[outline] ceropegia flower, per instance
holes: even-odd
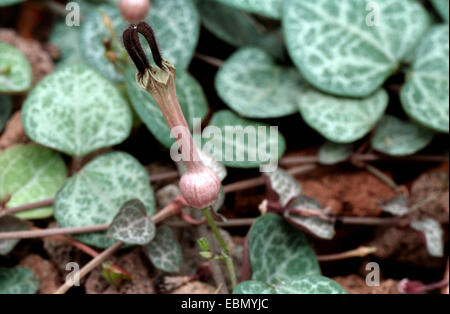
[[[137,67],[136,81],[141,87],[151,94],[158,105],[167,122],[172,133],[176,140],[184,160],[187,166],[187,170],[180,179],[180,190],[182,195],[190,206],[197,208],[204,208],[211,205],[217,200],[221,184],[217,174],[211,169],[205,166],[200,159],[187,123],[180,107],[176,91],[175,78],[176,71],[174,65],[162,57],[155,38],[153,31],[149,25],[145,22],[141,22],[136,25],[132,25],[123,33],[123,38],[126,49]],[[138,34],[141,33],[148,41],[156,67],[150,64],[140,44]]]

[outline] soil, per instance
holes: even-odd
[[[153,267],[149,263],[149,261],[140,248],[136,248],[129,251],[121,252],[110,258],[109,260],[128,271],[133,276],[133,280],[124,282],[118,287],[110,284],[101,276],[101,268],[100,266],[91,272],[86,281],[85,287],[88,294],[151,294],[155,293],[154,284],[152,271]]]
[[[336,277],[332,279],[336,280],[349,294],[398,294],[398,282],[390,279],[381,281],[378,286],[368,286],[365,281],[365,280],[357,275],[352,274],[348,276],[342,277]]]
[[[363,170],[344,170],[332,167],[325,167],[304,175],[298,181],[302,187],[302,193],[308,196],[318,199],[324,207],[330,207],[334,214],[342,216],[379,216],[381,213],[380,202],[387,200],[397,195],[390,187],[371,174]]]

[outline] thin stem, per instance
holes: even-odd
[[[233,263],[232,257],[227,254],[223,253],[222,255],[223,255],[225,262],[227,268],[230,275],[230,278],[233,291],[234,289],[237,285],[237,280]]]
[[[86,233],[93,232],[98,232],[107,230],[110,224],[100,224],[98,225],[86,226],[80,227],[58,228],[50,228],[42,230],[17,231],[8,232],[4,232],[0,233],[0,240],[9,239],[21,239],[46,237],[58,235],[65,235]]]
[[[6,208],[5,210],[1,210],[0,213],[0,218],[6,215],[12,215],[16,213],[32,209],[45,207],[50,206],[53,204],[54,198],[49,198],[51,199],[47,199],[22,205],[16,207]]]
[[[67,236],[61,235],[53,235],[55,236],[50,236],[50,238],[56,241],[59,241],[66,244],[71,245],[77,248],[88,255],[92,257],[95,257],[99,255],[99,253],[89,246],[73,238]],[[42,230],[42,229],[35,227],[31,227],[32,230]]]
[[[177,179],[179,177],[179,173],[176,171],[172,171],[168,172],[155,174],[151,174],[150,177],[150,182],[155,182],[165,180]]]
[[[76,227],[62,228],[50,228],[42,230],[15,231],[9,232],[0,232],[0,240],[9,239],[15,239],[36,238],[53,236],[58,235],[80,234],[84,233],[105,231],[109,228],[109,224],[99,224],[99,225]],[[177,199],[176,199],[163,209],[158,212],[152,217],[152,221],[156,224],[167,218],[180,213],[181,208],[185,206]]]
[[[335,261],[349,258],[358,257],[364,257],[373,253],[377,251],[375,247],[366,247],[362,246],[355,249],[340,253],[325,255],[317,256],[317,260],[321,262],[330,261]]]
[[[230,277],[233,291],[237,284],[237,281],[233,263],[232,258],[230,255],[230,251],[217,226],[213,218],[209,207],[202,209],[204,215],[210,227],[218,242],[222,248],[222,255],[224,258]]]
[[[364,168],[370,173],[375,176],[390,187],[395,191],[398,191],[399,186],[388,176],[378,169],[373,166],[369,165],[365,165]]]
[[[225,241],[220,233],[220,232],[213,218],[209,207],[205,207],[207,208],[202,209],[204,215],[212,231],[220,245],[226,254],[229,254],[230,252]]]
[[[195,57],[204,62],[215,67],[221,68],[220,67],[223,65],[224,61],[214,57],[199,53],[195,53]]]
[[[441,290],[441,294],[449,294],[449,284],[448,286],[449,278],[449,259],[447,259],[447,264],[446,269],[445,271],[443,280],[447,281],[447,285],[443,286]]]
[[[224,294],[228,294],[229,292],[227,285],[224,285],[225,281],[225,278],[221,268],[218,261],[213,259],[209,261],[210,268],[215,283],[217,287],[217,291]],[[212,248],[215,250],[217,245],[215,241],[214,243],[211,238],[211,233],[209,233],[206,226],[202,225],[197,228],[198,233],[200,236],[208,239]]]
[[[219,222],[221,221],[216,221],[217,226],[221,228],[246,227],[252,225],[255,219],[253,218],[239,218],[235,219],[228,219],[227,221]],[[192,225],[193,224],[183,221],[176,221],[172,222],[167,222],[166,224],[171,227],[178,228],[182,228],[191,227]],[[206,220],[203,222],[206,223]]]
[[[349,160],[361,162],[380,161],[388,161],[401,162],[405,161],[412,162],[445,162],[449,160],[449,156],[445,155],[417,155],[396,157],[392,156],[382,155],[372,153],[362,154],[356,153],[348,160],[344,161],[344,163],[349,161]],[[294,165],[308,163],[318,163],[320,158],[316,155],[312,155],[310,156],[291,156],[285,157],[281,159],[280,164],[284,166]]]
[[[265,184],[265,178],[262,176],[259,177],[240,181],[226,185],[225,184],[223,188],[225,193],[230,193],[243,190],[257,187]],[[317,165],[312,164],[308,164],[292,168],[287,170],[288,173],[294,176],[300,175],[311,171],[317,168]]]
[[[335,219],[344,224],[350,225],[354,225],[377,226],[382,226],[407,225],[411,220],[407,218],[397,217],[382,218],[374,217],[353,217],[339,216]]]
[[[79,274],[78,272],[79,279],[81,279],[102,263],[104,261],[111,255],[121,247],[124,243],[120,241],[118,241],[110,247],[101,253],[80,269]],[[66,281],[63,285],[59,287],[55,293],[56,294],[64,294],[73,286],[70,284]]]

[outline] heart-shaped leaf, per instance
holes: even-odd
[[[377,125],[372,141],[372,147],[377,150],[386,154],[396,156],[404,156],[413,154],[427,146],[432,140],[434,136],[433,132],[413,123],[402,121],[393,116],[385,115]]]
[[[397,70],[401,61],[416,45],[422,34],[426,31],[429,24],[428,13],[417,0],[375,0],[370,2],[357,0],[323,0],[309,1],[285,0],[283,8],[283,24],[288,50],[294,62],[308,82],[322,90],[336,95],[354,97],[367,97],[379,88],[389,76]]]
[[[448,23],[449,23],[449,1],[447,0],[431,0],[431,1],[433,5],[436,10],[444,20],[445,21]]]
[[[320,238],[329,240],[333,238],[335,234],[334,224],[329,221],[316,216],[306,216],[294,214],[288,211],[285,212],[285,217],[287,221],[297,228],[304,230]],[[305,195],[300,195],[288,206],[291,208],[310,211],[315,210],[319,212],[324,212],[323,208],[320,203],[316,200]]]
[[[408,205],[408,199],[403,195],[399,195],[395,197],[380,205],[381,209],[384,211],[397,216],[402,216],[407,214],[411,211]]]
[[[258,14],[274,19],[281,19],[281,8],[282,0],[215,0],[221,2],[227,5],[232,6],[245,11],[252,13]]]
[[[14,207],[54,197],[56,193],[66,180],[66,166],[59,154],[49,149],[33,144],[27,145],[18,145],[5,150],[0,153],[0,200],[10,195],[10,198],[6,205],[9,207]],[[26,219],[33,219],[46,218],[52,216],[53,210],[51,206],[17,213],[18,217]]]
[[[253,168],[268,164],[276,163],[283,154],[286,146],[284,138],[278,131],[277,127],[272,127],[263,123],[243,119],[232,112],[227,110],[223,110],[215,113],[212,118],[209,126],[203,132],[203,150],[213,155],[218,160],[227,166],[241,168]]]
[[[2,132],[5,126],[5,125],[9,118],[11,114],[12,110],[12,102],[10,97],[5,95],[0,95],[0,132]]]
[[[7,215],[0,218],[0,232],[7,232],[27,230],[28,226],[28,222],[13,216]],[[6,255],[10,253],[15,246],[20,240],[18,239],[6,239],[4,240],[0,240],[0,255]]]
[[[176,239],[172,231],[168,226],[162,226],[157,229],[156,236],[153,241],[146,245],[145,248],[152,263],[156,268],[162,271],[167,272],[178,272],[180,268],[182,260],[182,250],[180,245]]]
[[[127,71],[126,78],[127,92],[136,111],[148,128],[161,144],[169,148],[175,141],[171,136],[170,130],[164,117],[157,104],[149,93],[140,87],[136,82],[136,69],[130,67]],[[177,70],[176,75],[176,84],[177,94],[181,108],[188,124],[193,129],[194,119],[204,119],[208,112],[208,105],[202,89],[199,83],[189,74],[182,70]]]
[[[308,125],[317,131],[330,141],[338,143],[351,143],[365,136],[373,128],[384,113],[389,101],[388,95],[384,90],[380,90],[373,95],[365,99],[360,99],[340,98],[324,94],[317,91],[310,90],[302,95],[299,107],[303,118]]]
[[[404,109],[412,119],[428,127],[440,132],[449,133],[449,25],[434,26],[427,35],[422,40],[416,52],[412,69],[407,78],[407,82],[403,87],[401,91],[401,101]]]
[[[276,171],[266,173],[266,175],[269,180],[270,187],[272,191],[276,193],[279,197],[278,201],[282,206],[286,206],[290,200],[300,195],[301,191],[301,186],[294,177],[282,169],[278,168]]]
[[[25,92],[31,87],[32,81],[32,71],[31,66],[26,56],[16,48],[6,43],[0,42],[0,93],[12,94]]]
[[[274,285],[267,284],[257,281],[252,280],[243,282],[238,285],[233,292],[233,294],[346,294],[347,292],[335,281],[320,275],[314,275],[310,276],[305,276],[298,279],[290,279]]]
[[[91,226],[97,224],[111,223],[121,207],[127,200],[138,198],[144,202],[148,216],[154,215],[155,205],[153,193],[150,183],[150,179],[146,170],[138,161],[128,154],[120,152],[113,152],[99,156],[85,166],[81,171],[70,178],[56,195],[54,205],[55,217],[61,227]],[[76,236],[82,241],[90,245],[105,248],[110,246],[115,242],[106,237],[104,233],[91,233]]]
[[[83,156],[99,149],[120,143],[128,137],[132,124],[131,110],[119,91],[113,84],[91,69],[83,65],[71,65],[60,68],[40,81],[27,98],[22,109],[22,118],[27,135],[36,142],[74,156]]]
[[[39,283],[35,276],[34,272],[27,268],[18,266],[14,268],[0,268],[0,294],[35,294],[39,287]]]
[[[227,175],[227,171],[225,166],[221,163],[217,161],[216,161],[214,157],[208,153],[200,150],[198,150],[199,157],[205,166],[215,171],[220,180],[223,181]],[[184,174],[187,170],[187,165],[183,162],[178,162],[177,165],[178,170],[180,174],[180,176]]]
[[[315,255],[304,234],[290,225],[281,217],[277,215],[269,213],[255,220],[254,224],[251,228],[249,238],[249,252],[252,274],[252,280],[256,280],[272,284],[295,277],[298,277],[315,274],[320,274],[320,269]]]
[[[285,116],[293,113],[297,111],[299,97],[306,87],[305,83],[301,79],[296,69],[283,67],[276,65],[270,56],[264,51],[258,48],[242,48],[230,57],[220,69],[216,77],[216,89],[219,95],[226,104],[241,115],[246,117],[257,118],[272,118]]]
[[[444,248],[443,231],[441,226],[439,222],[431,218],[427,218],[422,220],[413,220],[411,223],[411,227],[416,230],[420,232],[424,235],[427,249],[430,255],[434,257],[443,257],[444,253]]]
[[[273,56],[281,59],[284,55],[284,47],[277,35],[279,32],[264,32],[264,27],[255,19],[249,14],[233,7],[228,6],[215,1],[207,0],[196,0],[197,7],[199,11],[203,25],[218,38],[235,47],[254,46],[262,48]]]
[[[322,145],[319,150],[318,154],[320,163],[326,165],[333,165],[342,162],[346,160],[351,156],[353,149],[353,145],[349,144],[342,144],[328,141]]]
[[[199,38],[200,20],[198,13],[193,3],[189,0],[152,0],[151,8],[147,17],[145,20],[154,28],[156,38],[166,59],[174,63],[177,69],[186,69],[191,61]],[[105,54],[104,39],[110,37],[109,33],[105,27],[102,18],[102,11],[111,19],[116,32],[120,37],[129,24],[124,21],[119,12],[117,6],[100,6],[99,8],[90,11],[82,24],[81,33],[81,43],[84,56],[87,62],[108,78],[117,81],[123,81],[123,75],[117,71],[113,64],[106,59]],[[143,46],[149,57],[149,50],[147,45]]]
[[[144,245],[150,242],[155,236],[155,226],[150,217],[147,216],[146,207],[139,199],[133,199],[124,203],[117,214],[114,218],[107,232],[107,236],[112,238],[117,241],[121,241],[128,244],[137,245]]]

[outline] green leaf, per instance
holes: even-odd
[[[31,87],[32,81],[32,71],[31,66],[26,56],[18,49],[6,43],[0,42],[0,93],[12,94],[25,92]]]
[[[10,97],[5,95],[0,95],[0,132],[2,132],[12,112],[12,102]]]
[[[407,198],[403,195],[399,195],[395,197],[380,205],[381,209],[384,211],[397,216],[402,216],[408,214],[410,211]]]
[[[182,258],[182,250],[180,245],[176,239],[172,231],[169,227],[165,226],[160,226],[157,230],[155,239],[151,242],[145,246],[145,248],[152,263],[156,268],[162,271],[167,272],[178,272],[181,266]]]
[[[225,4],[248,12],[265,16],[274,19],[281,19],[281,5],[283,0],[215,0],[221,2]]]
[[[0,218],[0,232],[4,232],[21,231],[28,229],[28,222],[13,216],[7,215]],[[18,239],[6,239],[4,240],[0,240],[0,255],[5,255],[9,254],[20,240]]]
[[[242,48],[230,57],[220,69],[216,77],[216,89],[219,95],[228,106],[243,116],[253,118],[271,118],[280,117],[292,114],[297,111],[299,97],[307,85],[300,78],[297,70],[293,68],[281,67],[275,64],[271,57],[264,51],[258,48]]]
[[[7,6],[17,4],[22,2],[25,0],[0,0],[0,7],[5,6]]]
[[[434,26],[427,35],[422,40],[416,52],[412,69],[407,78],[407,82],[403,87],[401,91],[401,101],[404,109],[411,118],[427,127],[440,132],[449,133],[449,25]]]
[[[330,141],[337,143],[351,143],[362,138],[373,128],[384,113],[389,101],[388,95],[384,90],[380,90],[373,95],[365,99],[360,99],[340,98],[318,92],[319,91],[310,90],[302,95],[299,107],[302,116],[306,123]]]
[[[220,180],[223,181],[227,175],[227,170],[225,166],[221,163],[215,160],[214,156],[213,156],[206,152],[199,150],[198,151],[199,157],[205,166],[215,171]],[[187,171],[187,167],[185,163],[181,161],[177,163],[178,172],[180,173],[180,177]]]
[[[431,0],[432,3],[434,7],[439,14],[443,19],[445,22],[449,23],[449,1],[447,0]]]
[[[73,156],[84,156],[98,149],[118,144],[127,138],[131,130],[132,122],[131,110],[117,88],[107,80],[86,66],[82,65],[71,65],[60,68],[40,81],[27,98],[22,109],[22,118],[27,135],[33,140],[41,144],[58,150]]]
[[[277,294],[346,294],[347,292],[335,281],[320,275],[316,275],[312,276],[306,276],[299,279],[294,279],[288,280],[276,286],[275,290]]]
[[[426,218],[422,220],[413,220],[411,223],[411,227],[416,230],[420,232],[424,235],[427,249],[430,255],[434,257],[444,257],[444,248],[443,231],[440,223],[434,219],[430,218]]]
[[[235,47],[252,46],[256,46],[262,48],[275,57],[279,58],[283,58],[284,54],[284,45],[278,36],[278,32],[265,32],[263,26],[249,14],[233,7],[228,6],[215,1],[207,0],[196,0],[195,2],[199,11],[203,25],[218,38]]]
[[[283,8],[283,27],[288,50],[294,62],[306,80],[317,88],[336,95],[354,97],[367,97],[378,89],[390,75],[394,73],[399,67],[400,63],[415,46],[428,27],[429,19],[426,11],[417,0],[373,0],[370,7],[367,1],[355,0],[323,0],[309,1],[285,0]],[[378,17],[378,26],[373,24],[376,20],[374,16]]]
[[[385,115],[377,125],[374,135],[371,142],[374,149],[386,154],[396,156],[404,156],[414,154],[427,146],[432,140],[434,136],[433,132],[413,123],[402,121],[393,116]]]
[[[233,294],[275,294],[275,289],[269,285],[259,281],[253,280],[250,280],[242,282],[236,286],[233,292]]]
[[[33,144],[26,145],[17,145],[5,150],[0,153],[0,200],[9,195],[11,199],[6,203],[7,207],[14,207],[54,197],[56,193],[66,180],[66,166],[59,154],[49,149]],[[46,218],[52,216],[53,210],[51,206],[17,213],[16,216],[26,219],[33,219]]]
[[[281,217],[270,213],[256,219],[250,231],[249,240],[249,252],[252,274],[252,280],[256,280],[272,284],[295,277],[320,274],[320,269],[315,255],[304,234],[290,225]]]
[[[203,136],[203,150],[211,154],[225,165],[230,167],[243,168],[255,168],[267,163],[276,162],[284,153],[286,146],[284,138],[277,130],[263,123],[243,119],[232,112],[227,110],[223,110],[215,113],[212,118],[207,133],[204,129]],[[249,136],[253,139],[249,142]]]
[[[149,93],[143,89],[136,83],[135,68],[127,68],[126,79],[127,91],[134,108],[147,127],[158,140],[162,144],[168,148],[176,141],[171,136],[170,130],[164,117],[157,104]],[[206,98],[200,85],[190,74],[182,70],[177,70],[176,75],[176,84],[177,94],[181,108],[188,123],[192,130],[195,118],[204,119],[208,112],[208,107]]]
[[[0,294],[35,294],[39,287],[39,283],[35,276],[34,272],[27,268],[18,266],[14,268],[0,268]]]
[[[128,154],[120,152],[113,152],[99,156],[85,166],[81,171],[70,178],[56,195],[54,205],[55,217],[61,227],[70,227],[89,226],[97,224],[111,223],[121,207],[127,200],[138,198],[144,203],[149,216],[153,216],[155,209],[155,203],[152,189],[150,185],[150,179],[146,170],[138,161]],[[90,245],[106,248],[112,245],[115,241],[108,239],[102,231],[101,233],[82,234],[77,236],[78,239]]]
[[[130,273],[127,272],[123,269],[113,264],[108,261],[102,263],[102,273],[101,271],[102,276],[108,283],[116,286],[120,286],[124,281],[130,281],[133,279]]]
[[[200,18],[193,3],[189,0],[152,0],[149,14],[145,20],[154,28],[155,35],[165,58],[175,64],[178,69],[186,69],[192,58],[199,38],[200,24]],[[105,76],[115,81],[123,81],[123,75],[116,70],[113,64],[108,61],[105,56],[104,39],[110,37],[109,33],[104,26],[101,14],[102,10],[112,19],[116,33],[121,37],[124,30],[128,27],[128,23],[123,20],[118,10],[117,6],[100,6],[99,8],[90,12],[86,17],[81,27],[81,45],[86,61]],[[147,45],[142,45],[149,56],[149,50]]]
[[[278,194],[279,198],[279,202],[282,206],[286,206],[290,200],[300,195],[301,191],[301,186],[294,177],[282,169],[278,168],[276,171],[266,173],[267,178],[268,177],[271,189]]]
[[[318,154],[320,163],[326,165],[332,165],[337,164],[346,160],[351,156],[353,149],[353,144],[341,144],[328,141],[322,145],[319,150]]]
[[[121,241],[128,244],[140,245],[144,245],[150,242],[155,236],[155,226],[151,219],[147,215],[145,206],[139,199],[133,199],[124,203],[114,218],[107,232],[107,236],[112,238],[117,241]]]
[[[275,285],[271,285],[252,280],[243,282],[238,285],[233,292],[233,294],[346,294],[347,292],[335,281],[320,275],[314,275],[310,276],[305,276],[301,278],[291,279],[284,281]]]
[[[307,216],[295,215],[287,211],[285,213],[285,217],[289,223],[298,228],[307,231],[312,234],[320,238],[329,240],[333,238],[335,234],[334,223],[316,216]],[[316,210],[320,212],[324,213],[324,209],[318,201],[305,195],[299,195],[288,207],[293,208],[304,210]]]

